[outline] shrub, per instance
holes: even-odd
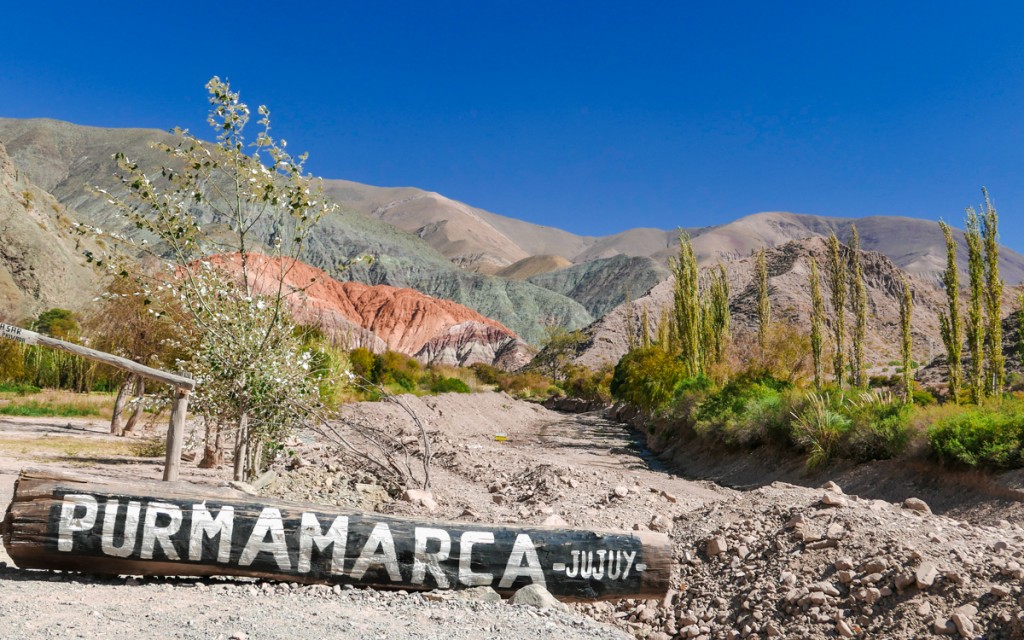
[[[665,408],[675,396],[677,388],[686,378],[684,362],[656,345],[629,351],[616,365],[610,384],[610,390],[614,398],[623,400],[647,411],[656,411]]]
[[[891,393],[879,392],[867,392],[849,406],[849,416],[852,422],[852,427],[848,435],[848,449],[850,457],[861,461],[892,458],[903,452],[911,438],[910,419],[912,410],[910,406],[894,399]]]
[[[506,374],[494,366],[482,362],[478,362],[470,366],[470,368],[479,381],[483,384],[492,385],[496,385],[500,384],[502,376]]]
[[[1001,407],[974,407],[940,420],[929,429],[929,442],[936,456],[943,462],[995,469],[1015,468],[1024,465],[1022,442],[1024,438],[1024,414],[1019,403],[1007,404]]]
[[[783,392],[791,386],[766,374],[757,376],[742,376],[733,380],[716,392],[710,393],[697,409],[695,416],[695,430],[701,435],[730,444],[752,446],[765,442],[771,437],[786,430],[787,417],[783,411]]]
[[[834,456],[844,435],[851,429],[852,421],[834,406],[835,402],[829,394],[809,393],[806,398],[806,404],[802,410],[793,413],[793,434],[797,444],[809,453],[806,465],[809,470],[829,462]],[[840,399],[840,406],[844,401]]]
[[[372,374],[374,362],[374,355],[366,348],[360,347],[350,351],[349,356],[349,360],[353,374],[362,378],[369,380]]]
[[[452,377],[448,377],[439,379],[433,382],[430,387],[430,391],[434,393],[448,393],[452,392],[459,393],[470,393],[471,389],[465,382],[458,378]]]
[[[5,393],[14,393],[21,396],[38,393],[42,390],[38,387],[30,384],[22,383],[0,383],[0,392]]]
[[[610,387],[614,368],[610,365],[606,365],[595,371],[581,365],[567,365],[564,369],[564,379],[561,385],[566,395],[573,398],[579,398],[587,401],[609,403],[611,402],[611,394]]]

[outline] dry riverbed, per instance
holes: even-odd
[[[291,445],[297,455],[279,466],[259,493],[301,501],[377,510],[389,514],[468,522],[551,523],[590,528],[661,530],[672,535],[677,561],[673,590],[664,599],[574,605],[568,613],[454,596],[274,584],[246,580],[110,579],[5,569],[0,572],[0,626],[20,638],[83,637],[272,638],[276,637],[503,638],[657,638],[875,637],[916,638],[934,634],[994,638],[1023,637],[1024,529],[1013,518],[1000,522],[985,510],[987,527],[970,522],[970,512],[958,512],[955,518],[933,514],[917,502],[902,504],[844,494],[841,487],[809,488],[774,482],[742,492],[673,475],[635,441],[633,433],[596,415],[566,416],[498,394],[452,395],[408,400],[435,434],[434,507],[394,499],[367,477],[353,473],[319,437],[305,433]],[[137,455],[96,421],[0,420],[0,508],[5,508],[14,476],[22,466],[65,468],[124,480],[159,477],[162,461]],[[381,423],[405,420],[398,406],[362,403],[348,408],[350,420]],[[185,479],[205,484],[224,484],[228,470],[208,471],[185,464]],[[71,451],[51,438],[82,439],[84,445]]]

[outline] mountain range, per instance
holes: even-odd
[[[341,207],[321,222],[302,259],[338,280],[413,289],[433,297],[455,301],[503,325],[532,345],[542,343],[549,327],[580,329],[600,319],[628,298],[638,300],[669,277],[668,261],[677,251],[679,230],[636,228],[608,236],[585,236],[492,213],[429,191],[408,187],[376,187],[344,180],[324,179],[325,193]],[[147,129],[102,129],[43,119],[0,119],[0,142],[9,156],[4,193],[0,193],[0,233],[21,238],[0,248],[0,288],[20,300],[8,313],[26,313],[45,306],[82,304],[95,290],[97,280],[80,258],[82,240],[70,232],[75,222],[116,230],[123,222],[92,188],[117,189],[112,155],[120,150],[144,168],[155,170],[165,158],[151,143],[172,141],[169,133]],[[679,226],[691,235],[699,262],[706,265],[721,261],[738,265],[761,246],[774,247],[835,232],[845,241],[852,222],[857,224],[863,249],[877,252],[924,283],[936,283],[945,264],[945,246],[937,222],[903,217],[834,218],[783,212],[756,213],[719,226],[694,226],[700,214],[680,212]],[[1024,281],[1024,256],[1003,247],[1000,267],[1008,285]],[[341,266],[351,259],[365,254],[376,258],[370,263]],[[24,205],[22,191],[32,192],[34,208]],[[959,231],[960,259],[966,261],[966,245]]]

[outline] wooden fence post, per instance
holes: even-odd
[[[188,389],[176,388],[167,436],[165,464],[163,475],[163,481],[178,481],[180,464],[184,433],[184,427],[190,393]]]
[[[164,481],[177,481],[179,474],[184,427],[187,411],[190,391],[195,388],[195,381],[189,378],[148,367],[122,357],[116,356],[7,324],[0,323],[0,337],[20,342],[27,345],[39,345],[60,350],[127,371],[139,376],[175,386],[175,393],[166,444],[166,456],[163,477]]]

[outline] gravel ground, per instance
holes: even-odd
[[[437,463],[433,472],[433,505],[408,503],[348,464],[314,434],[303,434],[291,444],[296,455],[276,466],[257,492],[275,497],[449,521],[567,524],[587,528],[659,530],[672,536],[677,562],[672,590],[663,599],[574,604],[567,612],[464,599],[468,596],[302,587],[237,580],[101,579],[8,569],[0,571],[0,637],[39,638],[61,637],[286,638],[325,637],[607,638],[688,639],[875,637],[905,639],[946,635],[965,638],[1024,638],[1024,533],[1019,509],[1007,508],[998,499],[936,515],[921,501],[895,502],[847,494],[834,482],[817,489],[755,478],[744,492],[676,476],[641,446],[635,433],[594,413],[568,417],[497,393],[407,399],[432,432]],[[80,471],[122,478],[159,476],[159,462],[145,459],[117,460],[75,460]],[[406,418],[399,407],[380,403],[351,405],[347,410],[349,422],[402,425]],[[32,452],[0,459],[0,508],[19,466],[67,466],[67,459],[48,461]],[[185,464],[184,476],[195,483],[224,484],[228,470],[207,471]],[[0,440],[11,429],[22,439],[36,427],[0,421]],[[104,438],[102,425],[80,428],[81,437]]]

